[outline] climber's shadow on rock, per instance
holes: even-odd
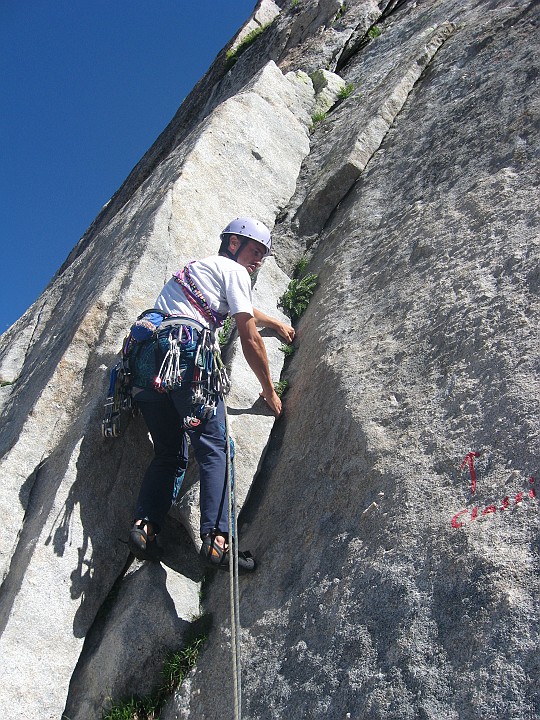
[[[86,435],[81,445],[76,469],[78,473],[50,538],[56,554],[65,553],[69,543],[77,543],[78,561],[71,574],[71,598],[81,600],[73,621],[73,635],[85,638],[83,649],[70,684],[65,713],[67,717],[96,717],[109,697],[122,697],[131,691],[130,683],[134,673],[141,679],[140,693],[148,692],[158,683],[162,662],[150,662],[151,658],[163,658],[171,651],[183,646],[193,618],[199,611],[199,585],[203,572],[198,554],[188,533],[176,518],[168,516],[160,533],[161,557],[159,562],[139,561],[130,553],[127,543],[134,505],[144,471],[154,452],[142,417],[125,417],[120,437],[108,439],[100,438],[98,407],[93,430]],[[78,527],[83,537],[71,538],[69,528]],[[131,675],[118,670],[130,665]],[[83,709],[79,706],[83,695],[87,704]],[[76,513],[80,513],[80,523],[73,522]]]
[[[260,397],[251,407],[241,408],[236,408],[228,407],[227,412],[229,416],[243,416],[247,415],[268,416],[272,415],[265,401]]]
[[[159,563],[197,583],[202,580],[204,573],[204,568],[190,535],[182,524],[175,518],[168,515],[159,536],[160,552]]]
[[[142,416],[132,416],[127,412],[122,412],[120,437],[104,439],[101,435],[102,403],[94,407],[87,431],[82,439],[74,469],[75,476],[65,500],[55,518],[46,541],[58,557],[63,557],[70,562],[75,559],[70,575],[70,597],[80,603],[73,618],[73,632],[75,637],[85,637],[91,627],[102,605],[109,602],[108,598],[115,584],[129,569],[131,556],[127,543],[136,498],[145,470],[153,455],[153,449]],[[160,538],[163,548],[162,565],[184,576],[186,582],[199,583],[202,574],[197,551],[184,528],[172,518],[168,518]],[[75,432],[70,446],[76,446]]]

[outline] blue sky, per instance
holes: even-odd
[[[257,0],[24,0],[0,0],[0,134],[1,150],[0,173],[0,333],[4,332],[36,300],[85,230],[175,114],[183,99],[208,69],[216,55],[252,14]]]

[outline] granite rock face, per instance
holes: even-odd
[[[255,576],[240,578],[243,717],[259,720],[298,718],[390,720],[420,718],[529,720],[540,715],[538,647],[538,360],[540,267],[538,250],[539,44],[540,5],[536,2],[431,0],[262,2],[179,110],[177,115],[77,245],[43,296],[0,340],[1,422],[2,580],[0,614],[4,706],[9,717],[96,718],[115,700],[148,692],[158,682],[159,664],[146,661],[181,646],[194,615],[211,614],[214,626],[197,665],[160,717],[207,720],[232,715],[228,577],[215,577],[200,606],[196,483],[188,491],[164,530],[165,562],[154,566],[133,564],[121,541],[150,449],[142,421],[134,417],[115,441],[102,440],[98,431],[106,372],[132,319],[150,303],[170,274],[185,260],[214,252],[220,228],[235,214],[251,213],[273,226],[276,252],[255,283],[256,304],[271,315],[300,256],[320,278],[313,300],[297,326],[296,351],[284,370],[290,385],[283,418],[275,425],[259,402],[257,383],[233,344],[229,356],[234,389],[229,402],[238,452],[241,545],[251,548],[260,563]],[[309,129],[323,83],[338,76],[354,90],[347,98],[327,99],[327,117]],[[267,27],[231,66],[224,53],[262,25]],[[276,380],[283,364],[280,341],[263,333]],[[131,673],[121,672],[132,646],[141,650]],[[148,594],[152,611],[137,602]]]
[[[319,273],[319,289],[299,325],[298,349],[287,371],[291,383],[284,419],[276,431],[244,515],[246,542],[261,560],[257,578],[241,579],[243,715],[252,719],[309,718],[532,718],[540,714],[538,645],[538,505],[534,480],[538,472],[538,116],[538,4],[405,2],[381,23],[382,34],[364,45],[339,72],[358,89],[316,127],[294,196],[275,231],[293,261],[298,240],[311,249],[309,270]],[[226,580],[208,599],[207,610],[222,619],[194,673],[167,708],[166,719],[218,717],[231,706],[232,693],[212,694],[214,686],[231,687]],[[419,71],[350,182],[337,190],[358,138],[364,136],[417,62]],[[446,37],[429,59],[424,51],[442,29]],[[476,490],[472,494],[471,460],[476,474]]]
[[[121,662],[129,646],[141,648],[138,658],[143,687],[157,680],[161,665],[152,661],[173,644],[182,645],[184,625],[199,613],[198,588],[202,576],[169,555],[168,564],[186,575],[187,599],[179,600],[171,594],[183,584],[167,582],[166,573],[136,573],[130,583],[138,587],[139,597],[154,596],[155,613],[142,614],[129,594],[117,593],[112,614],[124,620],[111,639],[109,624],[100,621],[104,643],[92,630],[99,612],[126,567],[128,552],[125,542],[142,474],[152,452],[141,417],[128,422],[121,437],[113,441],[100,438],[102,406],[107,386],[107,370],[114,362],[126,331],[139,313],[152,305],[164,282],[189,259],[217,253],[220,231],[235,216],[250,213],[272,226],[274,219],[293,193],[300,165],[309,148],[309,107],[313,97],[313,86],[285,76],[271,61],[235,95],[222,103],[163,161],[110,223],[85,242],[37,302],[3,337],[1,368],[4,398],[0,502],[5,519],[0,554],[2,561],[1,649],[5,658],[4,701],[12,717],[59,718],[67,702],[70,718],[87,718],[91,706],[98,718],[114,689],[129,695],[140,690],[136,675],[127,683]],[[242,380],[243,368],[231,404],[245,409],[230,425],[254,452],[239,454],[236,473],[240,499],[247,494],[274,420],[261,404],[255,379]],[[278,315],[277,300],[287,285],[286,277],[272,259],[260,273],[259,283],[265,287],[265,309]],[[165,637],[157,628],[170,626],[170,607],[159,600],[170,595],[175,606],[183,605],[174,634]],[[278,380],[283,359],[276,337],[267,337],[273,375]],[[103,682],[102,672],[92,673],[86,663],[91,667],[110,667],[120,677]],[[68,689],[76,665],[78,669],[68,698]],[[187,526],[192,535],[198,518]],[[132,628],[121,643],[122,629]],[[250,431],[257,440],[248,443]],[[247,421],[250,430],[240,428]]]

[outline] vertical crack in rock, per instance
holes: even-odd
[[[47,461],[45,457],[38,465],[21,487],[20,494],[20,502],[24,509],[24,516],[19,530],[13,540],[13,545],[8,554],[9,562],[5,564],[2,570],[2,578],[0,586],[0,638],[4,630],[13,604],[20,589],[31,556],[39,535],[39,516],[36,523],[35,511],[39,512],[40,503],[37,498],[40,475]]]
[[[359,90],[316,129],[294,196],[275,230],[280,245],[285,233],[298,245],[307,238],[294,231],[295,211],[316,214],[332,188],[332,171],[351,158],[363,171],[360,183],[353,177],[321,211],[313,230],[321,234],[309,267],[319,274],[319,287],[299,326],[299,346],[289,367],[291,389],[285,401],[286,415],[276,430],[280,440],[249,503],[241,536],[260,561],[256,581],[241,580],[244,714],[266,720],[407,717],[527,720],[540,714],[540,696],[536,687],[538,634],[538,502],[534,493],[539,436],[537,399],[532,397],[538,301],[534,280],[537,266],[538,43],[539,4],[442,2],[388,3],[396,11],[382,36],[348,66],[346,80],[359,82]],[[205,606],[216,615],[215,631],[195,670],[162,715],[162,720],[223,716],[232,705],[225,579],[218,578]],[[405,100],[438,47],[418,47],[443,41],[448,19],[459,21],[459,41],[448,43],[413,98]],[[459,464],[469,448],[482,448],[481,487],[473,498]],[[514,507],[504,495],[521,489]],[[452,525],[453,514],[464,506],[459,526]],[[383,138],[386,142],[374,162],[369,162]],[[327,219],[345,195],[329,225]]]
[[[34,339],[40,325],[43,312],[47,304],[47,299],[45,296],[39,304],[37,312],[33,313],[31,307],[27,312],[30,319],[29,323],[21,330],[21,321],[16,322],[17,327],[13,326],[6,331],[3,335],[2,351],[0,361],[0,381],[11,384],[15,383],[21,371],[27,360],[30,351],[34,343]],[[2,400],[0,407],[0,413],[7,399],[7,397]],[[25,337],[21,343],[21,333]]]
[[[375,110],[371,111],[365,126],[358,135],[349,137],[347,146],[342,139],[328,149],[327,156],[328,160],[308,196],[295,215],[294,220],[301,235],[316,235],[321,231],[331,214],[343,199],[360,176],[371,158],[380,146],[390,127],[397,117],[413,88],[441,46],[455,30],[455,25],[451,23],[442,23],[431,35],[421,50],[412,57],[406,65],[383,81],[385,98]]]
[[[360,23],[355,27],[347,41],[336,55],[335,62],[335,72],[341,72],[351,58],[361,51],[370,41],[368,34],[369,29],[378,21],[383,19],[379,5],[374,1],[366,12]]]

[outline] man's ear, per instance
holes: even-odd
[[[230,235],[229,238],[228,250],[233,254],[237,251],[240,246],[241,242],[239,237],[235,235]]]

